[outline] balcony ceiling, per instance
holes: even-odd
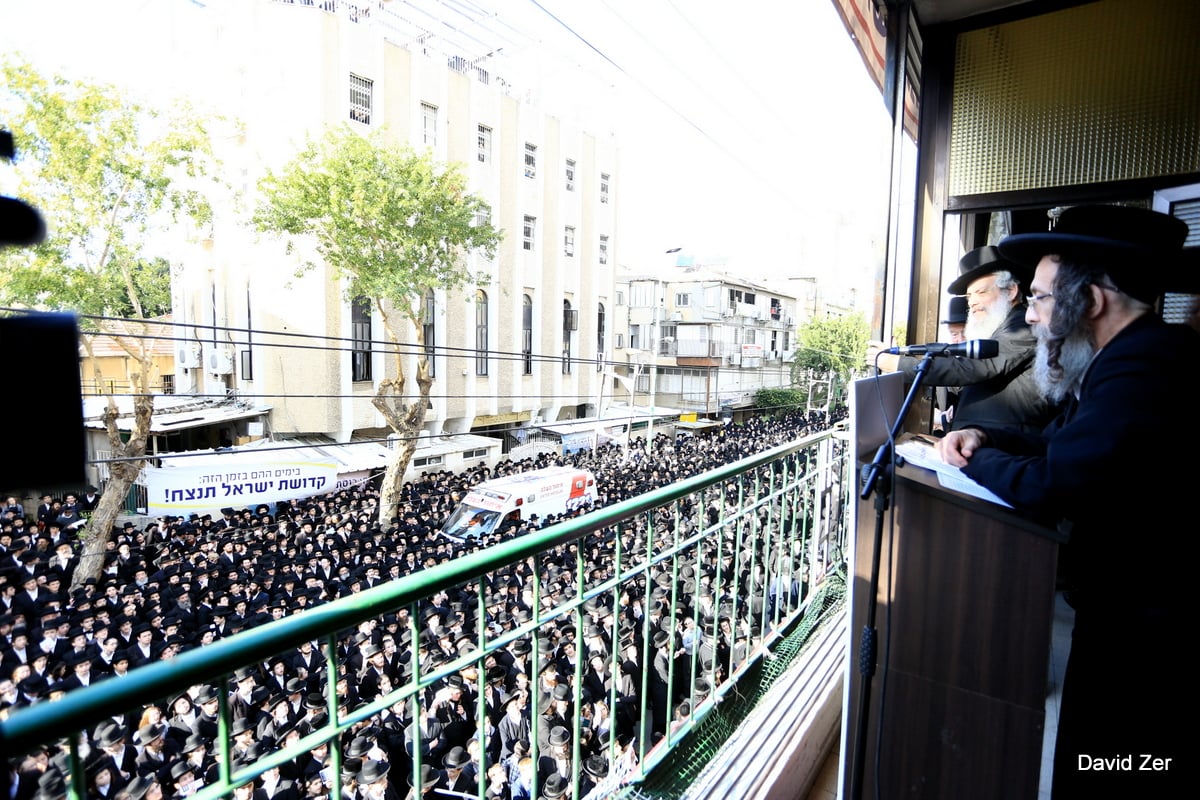
[[[997,11],[1009,7],[1031,3],[1037,5],[1049,5],[1043,0],[913,0],[913,6],[919,19],[924,26],[956,21],[980,14]]]

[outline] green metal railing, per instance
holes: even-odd
[[[429,708],[428,697],[450,675],[466,673],[477,694],[474,739],[488,733],[486,664],[518,638],[529,642],[535,668],[541,643],[567,621],[581,634],[572,677],[570,755],[575,797],[580,797],[585,735],[598,720],[581,715],[586,652],[583,632],[606,619],[609,736],[600,736],[608,776],[596,779],[608,796],[648,775],[709,715],[770,647],[793,629],[826,576],[844,569],[849,500],[843,502],[844,487],[853,487],[843,444],[824,432],[473,553],[227,638],[20,711],[0,721],[0,754],[11,757],[44,745],[60,747],[70,754],[69,798],[84,798],[88,730],[102,720],[207,685],[216,687],[219,698],[216,781],[191,796],[198,800],[228,796],[267,771],[329,744],[329,796],[342,795],[344,750],[353,735],[367,729],[406,730],[411,737],[411,779],[419,786],[425,742],[409,725]],[[236,669],[258,667],[306,642],[321,642],[327,676],[340,675],[339,653],[359,624],[408,608],[407,630],[396,634],[409,651],[413,669],[407,681],[363,705],[345,706],[336,680],[323,681],[325,723],[279,744],[279,748],[244,764],[233,756],[231,694]],[[422,639],[419,625],[421,604],[442,591],[464,587],[473,597],[474,642],[447,662],[429,666],[418,662]],[[487,624],[498,608],[484,587],[488,576],[529,571],[530,617],[503,631]],[[617,689],[624,661],[640,666],[640,686],[634,697],[638,722],[632,743],[615,736],[617,707],[632,702]],[[536,668],[532,672],[528,703],[533,764],[538,765],[541,679]],[[655,700],[654,667],[667,667],[668,709]],[[662,739],[654,742],[653,719],[667,713]],[[486,795],[488,762],[477,773],[479,797]],[[673,657],[661,658],[656,640],[668,639]],[[668,624],[653,627],[646,621],[658,609]],[[535,769],[530,796],[539,797],[539,778]],[[391,770],[390,780],[405,780],[402,770]],[[601,567],[587,570],[585,554]]]

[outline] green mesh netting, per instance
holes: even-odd
[[[845,575],[837,574],[824,581],[817,590],[805,611],[785,637],[776,642],[772,650],[773,658],[759,660],[739,679],[735,690],[725,695],[719,707],[715,709],[661,762],[657,764],[642,783],[625,787],[616,797],[638,800],[656,800],[680,798],[705,769],[730,737],[750,715],[775,682],[804,652],[814,632],[841,612],[846,600]]]

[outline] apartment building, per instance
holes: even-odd
[[[711,415],[748,406],[759,389],[789,386],[796,336],[796,298],[725,273],[696,267],[668,277],[618,275],[615,302],[620,325],[617,329],[614,356],[620,374],[633,378],[635,404],[650,404]]]
[[[539,103],[505,80],[498,57],[455,50],[454,43],[389,11],[388,4],[254,1],[220,6],[224,61],[213,70],[211,91],[234,127],[219,145],[229,172],[252,205],[259,176],[287,161],[306,140],[330,126],[346,125],[365,134],[382,130],[389,139],[431,152],[436,161],[462,164],[472,192],[486,199],[505,237],[493,261],[473,254],[467,268],[490,275],[488,282],[459,291],[433,290],[422,327],[435,378],[424,428],[432,436],[473,432],[501,438],[528,421],[570,419],[594,413],[603,362],[613,343],[608,330],[616,249],[617,153],[614,138],[544,112]],[[270,435],[289,436],[321,434],[342,440],[388,433],[370,401],[387,369],[384,327],[376,309],[347,301],[342,283],[323,265],[298,277],[295,270],[310,253],[292,253],[245,227],[246,214],[222,214],[175,275],[175,318],[192,326],[198,358],[178,366],[177,391],[271,397]],[[408,372],[415,375],[415,347]]]

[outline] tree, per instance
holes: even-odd
[[[792,367],[792,377],[794,384],[803,385],[802,377],[806,371],[828,375],[844,385],[863,364],[870,335],[870,327],[861,312],[847,316],[814,319],[801,326],[798,332],[796,357]],[[831,385],[830,390],[836,395],[835,389]]]
[[[806,402],[806,393],[800,389],[790,388],[761,388],[755,392],[754,403],[755,408],[773,415],[780,415],[803,410]]]
[[[387,142],[381,133],[366,138],[342,128],[308,143],[278,174],[270,173],[258,185],[263,199],[253,220],[259,231],[284,235],[290,251],[300,238],[315,240],[316,251],[345,283],[349,302],[370,301],[378,311],[391,345],[391,368],[378,385],[372,402],[401,443],[385,471],[380,500],[380,522],[393,518],[399,505],[403,478],[421,433],[433,380],[426,355],[423,325],[427,293],[436,288],[455,290],[467,284],[487,282],[487,276],[471,274],[464,266],[464,255],[475,250],[493,258],[502,233],[491,226],[489,204],[466,191],[466,180],[456,165],[436,165],[430,157]],[[405,356],[416,350],[416,392],[409,392]],[[308,260],[296,271],[299,276],[316,265]],[[417,347],[402,346],[406,335],[411,335]]]
[[[99,504],[82,533],[81,561],[73,577],[74,586],[101,573],[106,542],[127,494],[142,469],[153,410],[150,340],[137,334],[142,322],[170,307],[169,265],[157,247],[180,238],[178,223],[206,224],[210,218],[211,152],[206,122],[185,107],[157,110],[128,99],[111,87],[38,74],[30,65],[14,61],[3,62],[0,115],[12,128],[22,154],[14,169],[23,195],[35,203],[45,216],[49,231],[45,242],[33,248],[0,250],[0,300],[10,305],[75,312],[80,315],[81,343],[90,355],[94,337],[109,335],[133,358],[137,371],[130,374],[130,390],[134,396],[132,428],[124,437],[116,425],[120,414],[110,388],[102,417],[113,458]],[[104,318],[127,317],[126,325],[116,328]],[[97,367],[96,384],[102,385]]]

